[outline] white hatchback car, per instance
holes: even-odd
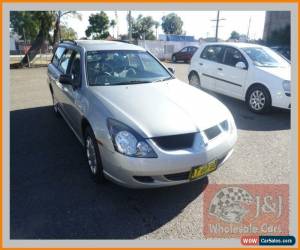
[[[209,43],[201,46],[192,58],[189,70],[189,83],[194,86],[213,91],[245,101],[251,111],[258,113],[264,113],[270,110],[271,106],[287,109],[291,108],[290,99],[291,94],[290,81],[291,77],[290,70],[290,62],[269,48],[255,44],[243,43]]]

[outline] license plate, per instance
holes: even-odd
[[[214,160],[204,165],[198,166],[192,168],[189,174],[189,180],[194,180],[202,177],[216,170],[217,166],[217,160]]]

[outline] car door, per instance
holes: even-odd
[[[72,79],[72,85],[68,84],[63,86],[64,101],[63,106],[64,104],[64,110],[73,128],[78,135],[81,131],[81,118],[82,116],[80,108],[81,97],[81,60],[80,51],[72,50],[74,49],[69,49],[67,53],[65,54],[68,62],[63,66],[65,74],[70,75]],[[62,59],[62,64],[64,64],[64,56]]]
[[[186,60],[186,56],[188,49],[186,46],[185,48],[184,48],[177,53],[179,54],[175,57],[177,57],[177,60],[183,61]]]
[[[224,50],[224,55],[222,61],[222,63],[218,63],[216,73],[216,91],[223,94],[237,98],[241,98],[243,94],[243,91],[245,84],[248,72],[248,62],[242,54],[238,49],[232,47],[226,46]]]
[[[196,67],[199,74],[200,79],[201,87],[211,90],[215,91],[215,80],[216,70],[218,63],[221,59],[223,55],[224,51],[224,50],[223,46],[219,45],[208,45],[201,51],[200,56],[198,63],[196,63]]]

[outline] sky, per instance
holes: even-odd
[[[201,37],[203,38],[215,36],[215,22],[210,20],[216,19],[217,11],[138,11],[132,11],[132,15],[135,19],[140,13],[144,16],[152,16],[153,19],[161,23],[161,17],[173,12],[180,16],[183,22],[183,29],[186,33],[186,35],[192,35],[197,39]],[[262,38],[265,18],[265,11],[220,11],[220,18],[224,18],[226,20],[220,21],[219,38],[226,40],[228,39],[232,31],[234,30],[241,34],[247,34],[250,19],[251,19],[249,33],[250,39],[257,39]],[[88,19],[91,14],[99,12],[100,11],[79,11],[83,17],[81,21],[77,19],[69,17],[63,19],[63,22],[68,26],[74,29],[78,33],[78,38],[86,36],[85,31],[89,24]],[[128,12],[126,11],[117,11],[118,19],[118,27],[115,28],[114,35],[116,36],[118,28],[119,34],[127,34],[127,29],[128,31],[126,16]],[[115,11],[105,11],[110,20],[115,19]],[[161,27],[159,27],[158,34],[163,34]],[[110,27],[110,33],[113,34],[113,29]],[[155,35],[155,31],[153,27],[154,33]]]

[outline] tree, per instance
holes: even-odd
[[[182,30],[183,22],[180,17],[176,14],[175,13],[171,13],[166,16],[163,16],[162,19],[162,23],[161,25],[163,30],[165,34],[173,34],[180,35],[182,34]]]
[[[158,38],[158,28],[160,25],[161,24],[157,21],[154,21],[154,25],[156,32],[156,41]]]
[[[89,24],[90,24],[85,32],[87,37],[93,36],[91,37],[94,39],[104,39],[108,37],[109,35],[108,28],[109,30],[109,19],[107,15],[104,11],[100,11],[102,12],[95,14],[91,14],[93,15],[89,16]]]
[[[240,36],[241,35],[237,32],[236,31],[232,31],[229,39],[239,40]]]
[[[151,16],[148,16],[144,17],[141,15],[139,15],[136,20],[133,17],[132,20],[132,37],[136,40],[140,39],[141,40],[145,39],[148,40],[154,40],[155,38],[155,36],[152,29],[155,24],[155,23]]]
[[[61,35],[60,26],[62,17],[70,17],[79,18],[77,19],[81,20],[81,15],[76,11],[55,11],[55,25],[54,29],[53,36],[52,44],[55,45],[60,41],[62,37]]]
[[[115,28],[115,27],[117,24],[115,20],[111,20],[110,23],[110,25],[113,29],[113,36],[114,38]]]
[[[39,21],[36,17],[35,19],[32,11],[11,11],[10,14],[10,28],[21,37],[21,39],[25,41],[32,42],[36,37],[39,31],[40,23],[40,19]]]
[[[64,25],[60,25],[60,29],[61,37],[62,40],[67,39],[72,40],[76,40],[77,38],[77,33],[70,27],[68,27]]]
[[[49,33],[52,27],[55,17],[54,11],[19,11],[24,12],[17,16],[20,23],[18,24],[12,19],[16,16],[15,14],[11,15],[10,24],[14,31],[18,32],[19,35],[23,35],[21,29],[23,27],[25,32],[29,30],[31,32],[28,32],[30,40],[32,44],[30,48],[26,53],[20,63],[20,66],[27,66],[35,57],[37,55],[44,44],[51,39]],[[31,23],[37,26],[31,27],[24,27]]]

